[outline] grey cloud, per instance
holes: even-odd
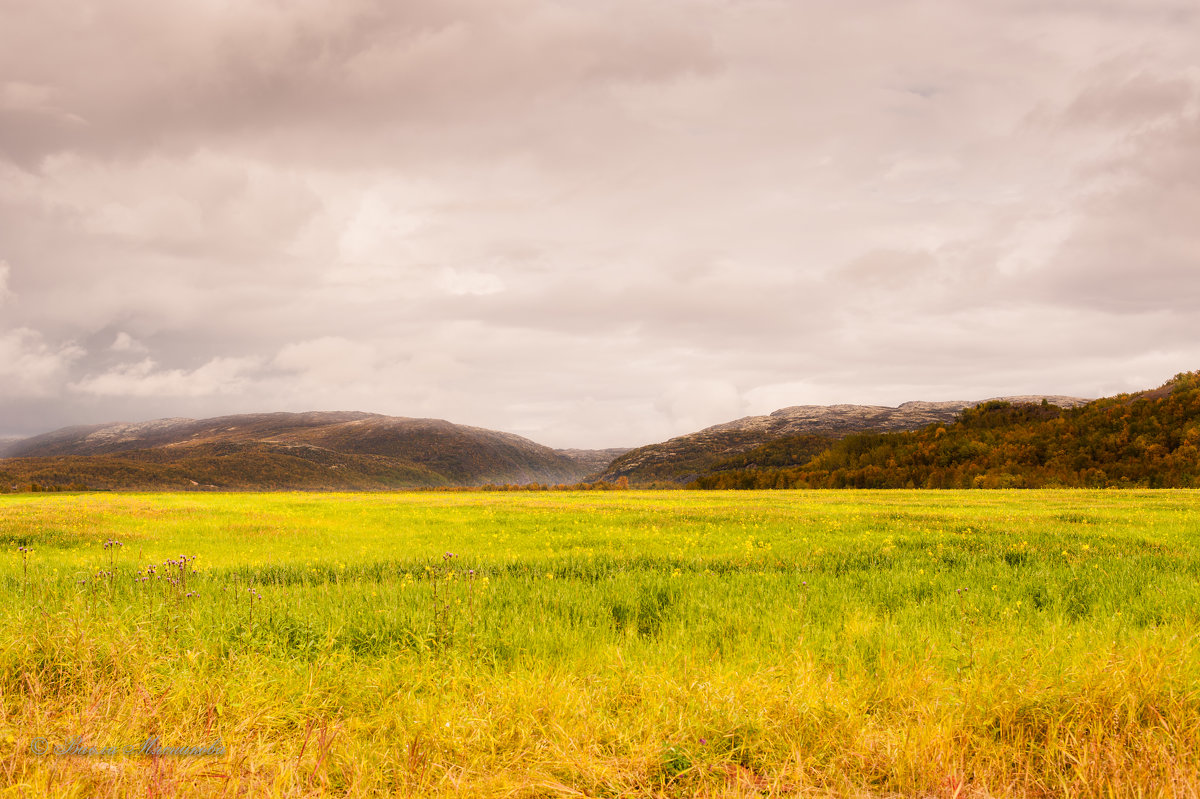
[[[0,2],[0,338],[8,393],[0,392],[0,435],[89,421],[317,407],[435,416],[512,430],[558,445],[632,445],[773,403],[966,398],[1023,391],[1090,395],[1155,383],[1197,362],[1197,139],[1200,19],[1192,2],[1109,0],[1100,3],[918,0],[846,7],[843,3],[478,0],[162,6],[124,0],[89,7]]]
[[[1105,80],[1087,87],[1066,110],[1063,116],[1068,123],[1099,125],[1119,125],[1126,128],[1131,124],[1150,124],[1161,119],[1174,117],[1197,98],[1198,86],[1196,80],[1178,76],[1161,77],[1140,70],[1127,75],[1127,69],[1138,70],[1136,65],[1123,65],[1127,68],[1122,71],[1116,63],[1112,75]]]
[[[172,151],[214,144],[257,147],[253,142],[297,142],[304,157],[338,161],[340,149],[353,160],[368,140],[381,148],[406,143],[405,127],[445,135],[445,127],[482,122],[494,126],[500,114],[513,115],[508,124],[548,103],[568,101],[590,86],[663,79],[682,71],[712,68],[715,59],[702,28],[633,3],[575,4],[519,2],[325,2],[286,8],[259,2],[244,3],[222,15],[200,6],[168,8],[127,0],[81,15],[19,14],[8,30],[4,69],[48,93],[77,121],[68,125],[36,108],[9,108],[0,149],[26,165],[59,148],[129,157],[147,149]],[[348,126],[360,129],[354,148],[322,148],[325,138]]]
[[[937,277],[938,266],[936,257],[928,251],[902,251],[874,250],[862,255],[840,269],[840,277],[860,289],[869,291],[881,288],[894,290],[906,287],[925,288],[931,279]]]
[[[1120,314],[1154,312],[1176,313],[1196,318],[1200,307],[1200,232],[1195,225],[1200,216],[1200,154],[1194,144],[1200,140],[1200,116],[1184,107],[1185,100],[1200,99],[1200,81],[1188,93],[1177,95],[1173,113],[1151,129],[1132,139],[1125,152],[1103,164],[1102,173],[1109,178],[1109,185],[1086,201],[1080,223],[1036,279],[1048,297],[1064,305],[1097,308]]]

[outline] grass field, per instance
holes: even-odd
[[[1200,796],[1200,493],[1179,491],[901,492],[692,492],[29,495],[0,497],[0,785],[5,796],[760,796]],[[163,747],[207,747],[218,754],[146,756],[145,741]]]

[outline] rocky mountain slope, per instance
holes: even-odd
[[[611,448],[590,450],[586,449],[560,449],[555,450],[585,467],[589,475],[597,474],[605,470],[612,461],[630,451],[630,447]]]
[[[598,479],[613,482],[625,476],[632,483],[668,482],[687,483],[704,473],[717,462],[745,452],[776,439],[804,434],[828,437],[832,441],[854,432],[916,430],[931,424],[951,424],[961,411],[984,401],[911,402],[896,407],[852,405],[815,406],[811,405],[783,408],[768,415],[747,417],[713,426],[660,443],[634,449],[615,459]],[[1084,399],[1061,396],[1016,396],[999,398],[1013,403],[1046,402],[1063,407],[1073,407],[1087,403]]]
[[[171,418],[139,423],[123,423],[66,428],[11,444],[0,466],[0,478],[55,483],[67,482],[107,488],[206,485],[235,488],[379,488],[417,486],[576,482],[596,470],[597,455],[591,451],[559,452],[516,435],[432,419],[419,419],[353,412],[315,412],[239,415],[200,420]]]
[[[436,420],[353,412],[271,413],[201,419],[170,418],[144,422],[71,427],[6,444],[0,460],[0,490],[26,486],[110,488],[361,489],[542,483],[574,483],[586,479],[614,482],[626,477],[632,484],[687,483],[716,470],[755,467],[745,457],[778,467],[799,465],[843,437],[861,431],[903,431],[953,423],[959,414],[978,402],[917,402],[896,407],[849,405],[790,407],[717,425],[661,443],[630,450],[551,449],[516,435]],[[1020,396],[1000,399],[1017,403],[1046,401],[1067,409],[1086,403],[1085,399],[1059,396]]]
[[[785,458],[766,459],[767,452],[754,453],[743,468],[718,469],[690,485],[702,488],[1031,488],[1054,487],[1127,488],[1200,488],[1200,372],[1182,373],[1157,389],[1104,398],[1066,409],[1050,404],[1015,404],[993,400],[965,410],[953,424],[933,426],[910,432],[857,433],[843,437],[804,462],[780,463]]]

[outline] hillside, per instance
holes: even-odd
[[[557,452],[575,461],[585,468],[588,475],[593,475],[604,471],[612,461],[630,451],[630,447],[611,448],[590,450],[586,449],[558,449]]]
[[[417,419],[364,413],[314,412],[241,415],[200,420],[172,419],[66,428],[11,444],[0,464],[0,485],[82,485],[94,488],[161,488],[174,487],[354,489],[544,482],[549,483],[576,482],[594,470],[595,455],[579,450],[573,457],[515,435],[433,419]]]
[[[966,401],[933,402],[911,401],[897,407],[852,405],[796,406],[780,409],[768,415],[746,417],[630,451],[613,461],[598,479],[612,482],[624,477],[634,484],[660,482],[686,483],[702,476],[727,460],[779,439],[806,436],[803,448],[809,457],[841,437],[860,431],[897,431],[918,429],[927,425],[952,423],[961,411],[979,403]],[[1082,404],[1087,400],[1055,396],[1046,398],[1066,406]],[[1041,401],[1040,397],[1007,397],[1012,401]]]
[[[752,487],[864,488],[921,487],[927,488],[1082,487],[1200,487],[1200,372],[1182,374],[1158,389],[1097,400],[1075,407],[994,401],[964,410],[959,421],[944,425],[934,424],[914,432],[853,434],[836,441],[801,466],[755,465],[738,472],[732,469],[701,476],[692,486],[701,488]]]

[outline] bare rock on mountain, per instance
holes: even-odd
[[[887,432],[919,429],[928,425],[951,423],[963,409],[991,400],[934,402],[910,401],[896,407],[839,404],[827,406],[809,405],[782,408],[767,415],[747,417],[716,425],[660,443],[632,450],[612,462],[598,479],[612,482],[624,476],[634,483],[663,482],[687,483],[717,461],[749,450],[774,439],[801,434],[825,435],[832,439],[863,431]],[[1021,396],[993,398],[1016,403],[1048,401],[1061,407],[1072,407],[1087,403],[1084,399],[1060,396]]]
[[[587,470],[587,474],[597,474],[605,470],[612,461],[629,451],[630,447],[621,447],[617,448],[597,449],[560,449],[556,451],[575,461]]]

